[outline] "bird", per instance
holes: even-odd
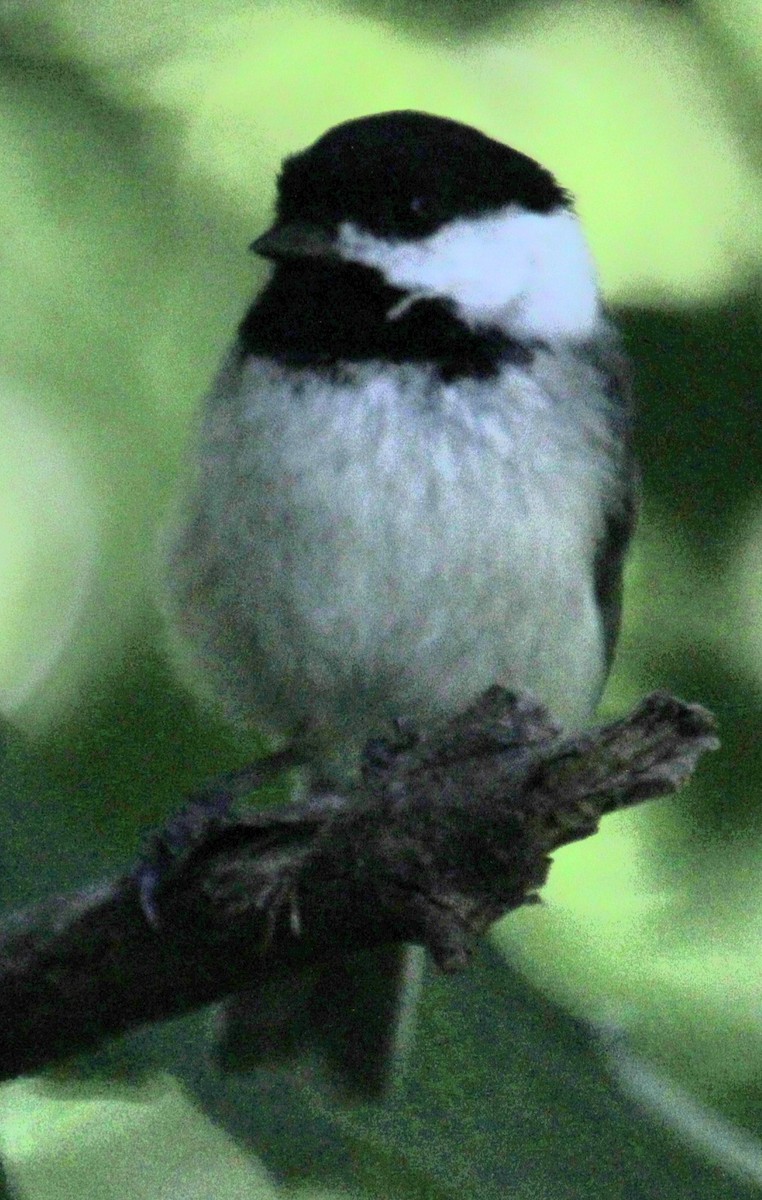
[[[533,693],[565,727],[578,728],[591,718],[609,672],[620,623],[622,572],[636,517],[638,492],[628,354],[603,302],[594,263],[570,193],[530,156],[450,117],[401,109],[346,120],[282,162],[274,221],[250,248],[269,263],[270,275],[247,309],[204,402],[164,545],[164,605],[172,637],[192,666],[198,687],[235,727],[264,734],[273,748],[293,750],[311,787],[341,790],[356,785],[364,745],[403,718],[425,729],[452,717],[493,683]],[[410,1043],[418,961],[410,948],[382,947],[354,953],[321,974],[279,977],[258,995],[229,1004],[227,1044],[245,1065],[290,1061],[327,1079],[337,1096],[360,1102],[389,1095]]]

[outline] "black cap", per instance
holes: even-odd
[[[571,197],[545,168],[534,160],[468,126],[449,119],[413,111],[396,111],[355,119],[330,129],[309,148],[285,161],[280,177],[277,208],[278,222],[309,221],[330,229],[348,220],[377,235],[411,239],[428,235],[453,218],[484,214],[514,204],[529,211],[543,213],[571,205]]]

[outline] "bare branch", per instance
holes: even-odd
[[[534,899],[547,876],[553,849],[596,832],[601,814],[676,790],[688,779],[702,753],[717,746],[712,715],[661,693],[649,697],[627,718],[597,730],[564,737],[532,700],[493,688],[469,711],[427,738],[400,729],[397,742],[377,742],[367,748],[362,786],[352,795],[311,794],[303,803],[235,816],[196,802],[154,843],[154,859],[162,865],[154,899],[158,920],[152,925],[141,902],[141,870],[78,895],[57,898],[7,919],[0,928],[0,1078],[29,1072],[137,1026],[172,1017],[262,983],[291,964],[328,961],[356,948],[396,942],[422,943],[444,971],[465,967],[477,939],[504,913]],[[227,778],[224,796],[234,796],[261,776],[259,769]]]

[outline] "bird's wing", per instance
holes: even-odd
[[[594,587],[603,625],[606,672],[610,669],[620,625],[621,613],[623,566],[636,522],[640,498],[640,475],[635,458],[632,431],[633,405],[630,367],[625,355],[617,348],[607,355],[602,365],[605,375],[606,394],[611,404],[612,433],[621,447],[621,463],[617,478],[617,486],[610,495],[594,560]]]

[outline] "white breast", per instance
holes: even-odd
[[[562,721],[583,723],[596,701],[603,674],[601,626],[592,591],[592,561],[608,467],[599,450],[603,417],[594,402],[569,403],[569,380],[550,356],[538,365],[538,384],[511,367],[500,383],[436,384],[426,369],[406,365],[381,379],[372,364],[353,366],[344,382],[315,384],[306,375],[252,360],[225,368],[206,414],[193,518],[180,529],[171,552],[171,613],[215,694],[235,720],[282,734],[318,727],[328,740],[355,747],[401,714],[423,722],[451,713],[495,680],[536,691]],[[592,391],[592,372],[587,380],[571,381]]]

